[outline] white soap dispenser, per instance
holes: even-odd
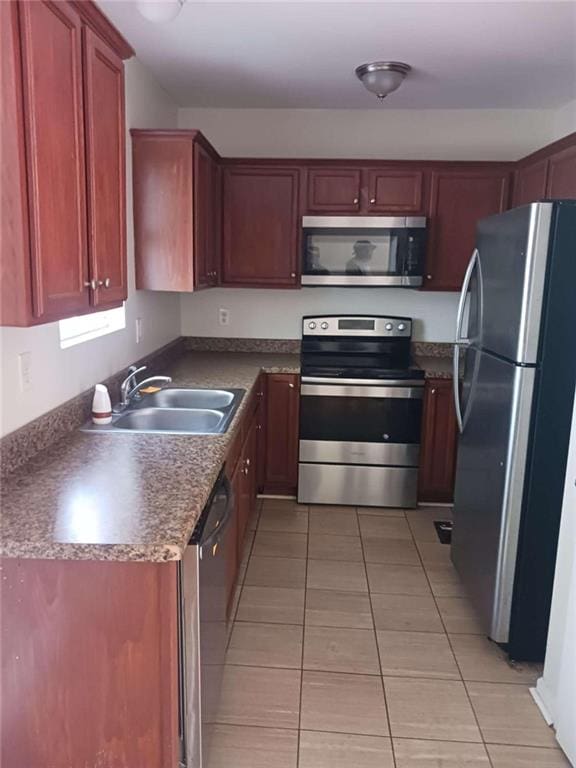
[[[110,424],[112,420],[112,410],[110,397],[106,386],[98,383],[95,388],[92,406],[92,420],[95,425],[103,425]]]

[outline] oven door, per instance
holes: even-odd
[[[303,242],[302,285],[348,285],[417,287],[422,285],[426,239],[425,218],[408,219],[400,217],[353,217],[348,219],[339,217],[304,217]]]
[[[423,385],[346,384],[339,383],[303,383],[301,387],[298,498],[301,503],[347,504],[373,506],[413,506],[416,501],[423,395]]]

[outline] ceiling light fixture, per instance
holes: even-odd
[[[181,11],[186,0],[137,0],[136,5],[141,15],[148,20],[154,23],[166,23],[175,19]]]
[[[396,90],[402,83],[407,74],[412,70],[411,66],[401,62],[387,61],[379,61],[361,65],[355,69],[356,75],[361,81],[367,90],[377,95],[381,101],[390,93]]]

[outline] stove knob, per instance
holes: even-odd
[[[312,321],[311,320],[308,324],[308,326],[310,330],[314,330],[316,327],[316,322]]]
[[[388,331],[392,331],[393,329],[393,324],[391,323],[386,323],[385,328]]]
[[[329,326],[328,322],[325,321],[321,323],[321,327],[323,330],[327,330],[329,327]]]
[[[407,328],[406,327],[405,323],[399,323],[397,327],[399,331],[403,331]]]

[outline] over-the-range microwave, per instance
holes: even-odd
[[[303,221],[303,242],[302,285],[315,286],[395,286],[413,288],[421,286],[423,281],[426,240],[426,217],[398,217],[376,216],[365,217],[315,216],[304,216]]]

